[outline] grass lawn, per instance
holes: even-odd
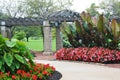
[[[31,40],[30,38],[29,42],[25,42],[28,47],[32,50],[39,51],[43,51],[43,39],[42,38],[38,40]],[[53,39],[52,42],[52,51],[56,51],[56,39]]]

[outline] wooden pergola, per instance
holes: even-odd
[[[68,22],[74,22],[76,20],[81,20],[81,18],[79,14],[79,13],[69,10],[64,10],[56,12],[55,12],[49,15],[45,18],[44,19],[42,18],[26,18],[28,17],[24,18],[12,18],[4,19],[0,19],[1,33],[4,37],[8,37],[8,35],[6,35],[6,32],[10,32],[10,28],[14,26],[27,26],[25,27],[30,26],[42,26],[40,25],[44,26],[43,30],[44,28],[44,53],[42,54],[48,55],[53,54],[52,51],[52,45],[51,43],[52,39],[51,30],[52,26],[56,26],[56,49],[58,50],[63,47],[62,43],[62,39],[60,35],[60,24],[65,21]]]

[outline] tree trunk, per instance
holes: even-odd
[[[44,32],[43,27],[42,25],[41,30],[43,38],[43,44],[44,42]]]
[[[29,37],[26,37],[27,41],[28,43],[29,41]]]

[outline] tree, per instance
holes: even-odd
[[[24,0],[25,9],[27,10],[25,10],[27,15],[28,16],[32,17],[30,16],[34,17],[33,16],[44,18],[46,17],[46,19],[49,14],[59,10],[71,8],[69,7],[72,5],[72,1],[74,0]]]
[[[24,16],[25,12],[24,14],[24,10],[23,6],[24,8],[22,0],[1,0],[0,3],[1,1],[0,7],[2,12],[8,16],[11,17],[19,17]]]
[[[109,14],[107,13],[111,14],[120,15],[120,0],[105,0],[100,3],[100,8],[103,9],[106,14]]]
[[[73,0],[0,0],[1,5],[0,3],[0,5],[1,11],[5,13],[10,17],[35,17],[33,16],[37,17],[41,17],[44,18],[46,16],[50,13],[60,10],[65,9],[69,9],[72,4]]]
[[[16,27],[16,28],[14,33],[22,31],[25,33],[25,36],[27,40],[27,43],[29,41],[29,37],[33,37],[38,36],[36,37],[41,36],[41,34],[40,29],[42,28],[33,26],[27,27],[23,26],[25,27]]]
[[[0,7],[2,16],[0,17],[1,19],[6,18],[10,18],[19,17],[23,17],[25,15],[25,11],[23,7],[24,7],[23,4],[22,0],[0,0],[0,4],[1,2]],[[10,32],[9,31],[10,35],[8,36],[9,38],[10,40],[12,38],[15,31],[14,31],[16,27],[14,26],[9,26],[8,28]]]
[[[94,4],[96,3],[92,3],[89,9],[88,7],[86,10],[89,14],[90,13],[91,16],[96,16],[97,13],[98,15],[98,11],[97,10],[99,7]]]
[[[6,18],[10,17],[9,16],[1,11],[0,12],[0,19]]]

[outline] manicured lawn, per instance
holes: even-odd
[[[26,45],[32,50],[39,51],[43,51],[43,39],[35,40],[31,40],[30,38],[29,42],[26,42]],[[56,51],[56,40],[54,38],[52,41],[52,50],[55,51]]]

